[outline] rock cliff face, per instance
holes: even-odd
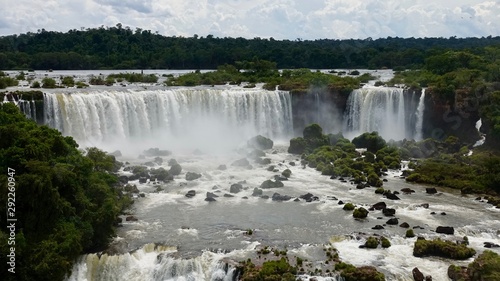
[[[427,89],[426,93],[423,132],[424,138],[434,138],[439,140],[443,140],[450,136],[455,136],[467,143],[473,143],[480,138],[479,134],[476,128],[476,124],[479,119],[479,99],[474,94],[466,90],[457,90],[452,99],[444,99],[439,96],[431,89]]]

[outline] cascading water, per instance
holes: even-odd
[[[273,139],[290,137],[293,126],[291,114],[291,102],[289,94],[283,91],[268,91],[257,89],[190,89],[185,88],[170,90],[114,91],[94,91],[86,93],[56,94],[44,94],[44,102],[45,124],[57,129],[65,135],[70,135],[80,142],[93,144],[127,140],[131,142],[155,139],[165,140],[182,139],[186,142],[196,140],[204,142],[220,143],[220,138],[238,137],[244,140],[259,133]]]
[[[410,113],[404,104],[410,103],[410,97],[406,97],[404,90],[399,88],[368,87],[354,90],[350,95],[347,102],[347,107],[344,116],[344,131],[346,136],[351,138],[365,132],[377,131],[383,138],[388,139],[401,140],[405,138],[414,138],[413,126],[414,122],[412,116],[416,110],[415,108],[410,108]]]
[[[425,106],[425,90],[423,87],[422,92],[419,101],[417,109],[416,123],[415,130],[415,141],[419,141],[423,139],[423,125]]]

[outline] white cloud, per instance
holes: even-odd
[[[83,27],[115,26],[119,22],[134,29],[138,27],[165,35],[190,36],[194,34],[251,38],[256,37],[273,37],[278,39],[357,38],[375,38],[391,36],[408,37],[463,37],[500,35],[500,5],[497,1],[485,0],[472,0],[438,1],[431,3],[425,0],[258,0],[251,1],[237,0],[69,0],[62,1],[49,0],[2,0],[2,6],[9,8],[0,10],[0,35],[36,32],[40,29],[63,31]]]

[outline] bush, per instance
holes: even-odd
[[[335,265],[335,270],[341,271],[341,275],[345,281],[385,281],[385,277],[383,273],[378,272],[374,267],[370,266],[366,266],[356,267],[350,264],[344,263],[342,262]]]
[[[282,174],[283,176],[287,178],[288,178],[290,177],[292,172],[290,171],[292,170],[286,169],[282,172]]]
[[[64,77],[63,78],[61,84],[66,86],[69,87],[73,87],[75,84],[75,82],[73,78],[74,77],[68,76]]]
[[[417,257],[430,256],[437,256],[447,258],[462,260],[470,258],[476,254],[475,250],[464,245],[449,241],[444,241],[440,239],[430,240],[418,239],[414,245],[413,255]]]
[[[475,261],[468,265],[468,271],[469,275],[474,279],[472,280],[500,280],[500,256],[496,253],[489,250],[486,250],[476,258]]]
[[[383,237],[381,239],[381,245],[383,248],[387,248],[391,247],[391,243],[390,242],[387,238]]]
[[[366,248],[370,248],[373,249],[377,248],[379,244],[379,240],[376,237],[370,236],[366,241],[364,245],[365,245]]]
[[[355,205],[351,203],[347,203],[343,206],[343,210],[350,211],[354,210],[355,209]]]
[[[365,208],[361,207],[356,209],[355,209],[353,213],[353,217],[356,218],[366,218],[369,212]]]
[[[415,237],[415,235],[413,229],[408,229],[406,232],[405,237],[407,238],[411,238]]]

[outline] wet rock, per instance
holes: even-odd
[[[261,196],[263,194],[263,190],[258,188],[254,188],[252,195],[253,196]]]
[[[280,175],[275,175],[274,178],[275,180],[280,181],[287,181],[288,179],[287,177],[279,176]]]
[[[482,199],[481,197],[477,197],[477,198],[474,199],[478,201]]]
[[[333,175],[329,178],[333,180],[337,178],[337,177]]]
[[[173,158],[168,161],[168,166],[172,166],[177,164],[179,163],[175,160],[177,159],[173,159]]]
[[[209,192],[207,192],[206,195],[207,198],[215,198],[219,197],[219,196],[213,193]]]
[[[165,169],[161,167],[157,169],[151,169],[150,172],[152,177],[159,181],[167,182],[173,180],[173,175],[170,175],[166,169],[165,171]]]
[[[284,186],[284,184],[282,182],[278,180],[274,181],[270,180],[265,180],[260,186],[260,188],[264,189],[275,188],[279,188]]]
[[[422,207],[428,209],[429,207],[429,203],[424,203],[420,205]]]
[[[394,200],[400,200],[400,199],[397,195],[390,192],[385,193],[384,195],[387,199]]]
[[[222,196],[229,198],[230,198],[235,196],[227,193],[226,193]]]
[[[263,195],[261,196],[260,197],[260,198],[264,199],[268,199],[271,198],[267,195]]]
[[[282,195],[278,193],[274,193],[272,197],[272,200],[275,201],[287,201],[291,199],[293,197],[286,195]]]
[[[397,218],[393,218],[389,219],[386,223],[386,224],[391,225],[398,225],[398,223],[399,223]]]
[[[410,194],[415,193],[415,190],[413,190],[409,188],[404,188],[400,190],[402,191],[400,192],[403,192],[405,194]]]
[[[168,172],[171,175],[176,176],[174,175],[179,175],[181,173],[182,169],[181,165],[177,163],[176,163],[172,165],[171,166],[171,167]]]
[[[454,228],[449,226],[438,226],[436,229],[436,233],[440,233],[449,235],[453,235],[454,233]]]
[[[289,162],[289,165],[292,166],[296,166],[296,163],[292,161],[293,162]]]
[[[194,190],[189,190],[185,195],[185,197],[191,198],[195,196],[196,195],[196,191]]]
[[[296,202],[300,202],[300,200],[301,199],[297,198],[292,201]]]
[[[121,151],[119,150],[117,150],[111,153],[108,154],[116,157],[121,157],[122,155]]]
[[[429,213],[432,215],[435,215],[437,213],[433,211],[434,212]]]
[[[309,193],[299,196],[299,198],[305,200],[307,202],[311,202],[314,196],[313,194]]]
[[[404,222],[399,225],[399,226],[403,228],[408,228],[411,226],[406,222]]]
[[[373,227],[372,228],[372,229],[376,230],[380,230],[385,228],[381,225],[377,225]]]
[[[147,183],[147,178],[145,177],[140,177],[139,179],[139,183],[143,184],[146,183]]]
[[[187,181],[192,181],[197,179],[201,177],[202,175],[198,173],[192,172],[187,172],[185,177]]]
[[[243,188],[243,186],[241,184],[237,183],[236,184],[232,184],[230,187],[230,191],[228,192],[233,193],[239,193]]]
[[[248,199],[248,197],[247,196],[243,196],[242,199]]]
[[[154,163],[157,163],[155,164],[161,165],[163,162],[163,158],[159,157],[155,157],[154,159]]]
[[[388,180],[386,179],[382,179],[383,182],[388,182]]]
[[[128,184],[124,186],[124,191],[132,193],[139,193],[139,191],[136,185],[132,185]]]
[[[426,193],[429,194],[436,194],[437,192],[436,188],[426,188]]]
[[[453,265],[450,265],[448,268],[447,274],[449,278],[453,281],[467,280],[471,280],[467,272],[467,267],[461,267]]]
[[[339,205],[343,205],[345,203],[341,200],[339,200],[338,203]]]
[[[157,156],[168,156],[172,154],[170,151],[166,150],[161,150],[158,148],[151,148],[147,150],[146,150],[143,152],[145,156],[150,156],[148,157]]]
[[[138,221],[138,219],[134,216],[127,216],[125,220],[128,221]]]
[[[223,164],[221,165],[219,165],[217,169],[223,171],[223,170],[227,170],[227,166]]]
[[[145,197],[145,193],[141,193],[140,192],[139,197],[144,198]]]
[[[144,165],[149,167],[153,167],[157,165],[153,162],[151,161],[147,161],[149,162],[145,162]]]
[[[484,242],[484,247],[487,248],[496,248],[500,247],[500,245],[490,242]]]
[[[362,183],[360,183],[356,185],[356,189],[364,189],[365,187],[366,186]]]
[[[416,267],[412,270],[412,274],[415,281],[424,281],[424,276],[422,272]]]
[[[383,214],[386,216],[394,216],[396,212],[396,210],[392,208],[386,208],[382,210]]]
[[[249,161],[245,158],[243,158],[238,160],[237,160],[232,163],[231,166],[244,167],[246,167],[250,165]]]
[[[206,197],[204,201],[210,202],[214,202],[217,200],[215,198],[211,197]]]
[[[256,163],[263,165],[267,165],[271,163],[271,159],[269,158],[258,158],[254,161],[256,161]]]
[[[446,212],[442,212],[439,214],[443,215],[446,215]]]
[[[248,140],[247,145],[254,148],[263,150],[268,149],[272,149],[273,145],[273,141],[272,140],[261,135],[258,135]]]
[[[379,202],[371,206],[376,210],[382,210],[386,208],[386,203],[384,202]]]

